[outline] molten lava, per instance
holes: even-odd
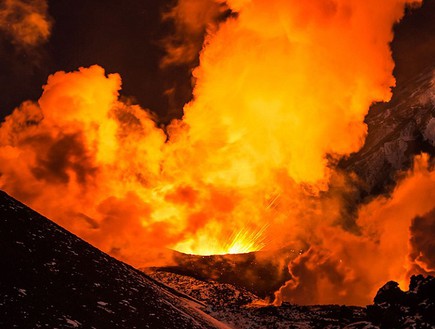
[[[198,244],[191,241],[185,241],[175,246],[174,249],[187,254],[204,255],[214,255],[237,254],[249,253],[262,250],[266,245],[266,240],[265,233],[267,230],[267,225],[266,225],[258,231],[252,231],[248,229],[243,229],[237,232],[233,232],[227,237],[220,235],[212,236],[214,235],[204,235],[204,240],[200,240]],[[193,245],[198,246],[194,248],[190,247]]]

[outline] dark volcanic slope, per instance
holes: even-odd
[[[292,328],[307,329],[435,329],[435,278],[431,276],[425,277],[421,275],[411,277],[409,291],[403,291],[398,287],[398,283],[391,281],[387,283],[379,290],[374,299],[374,303],[366,308],[340,305],[322,305],[302,306],[285,303],[277,307],[258,303],[258,297],[236,286],[210,281],[197,280],[191,277],[160,271],[149,274],[155,278],[189,295],[207,305],[206,311],[215,318],[229,324],[232,328],[243,329],[288,329]]]
[[[225,328],[222,324],[198,310],[198,303],[174,291],[169,291],[149,277],[127,265],[108,256],[0,191],[0,244],[2,253],[0,259],[0,328],[151,328]]]
[[[414,156],[423,152],[429,153],[432,157],[435,156],[435,90],[434,79],[435,69],[432,65],[414,78],[402,83],[400,87],[395,88],[391,101],[387,103],[380,103],[373,105],[365,119],[368,126],[368,134],[363,148],[341,163],[342,168],[356,172],[363,182],[363,188],[369,195],[388,192],[389,188],[395,184],[397,172],[410,168]]]

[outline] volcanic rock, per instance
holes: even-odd
[[[224,284],[230,284],[245,289],[253,294],[263,298],[273,299],[276,291],[287,281],[291,279],[287,265],[292,260],[298,256],[300,252],[289,247],[270,252],[266,251],[261,251],[242,254],[215,255],[205,256],[184,254],[174,251],[173,258],[175,265],[156,268],[152,270],[177,274],[192,277],[199,280],[206,281],[215,281]]]
[[[431,276],[426,277],[419,275],[417,276],[412,276],[409,287],[409,291],[403,292],[399,287],[398,283],[391,281],[385,284],[378,292],[374,300],[374,304],[367,307],[367,318],[374,324],[383,329],[410,328],[435,328],[435,278]]]
[[[304,306],[285,303],[277,307],[266,303],[257,296],[239,287],[210,280],[199,280],[191,277],[158,270],[148,270],[150,276],[192,297],[206,305],[205,311],[213,317],[238,329],[291,328],[318,329],[322,328],[365,329],[416,329],[435,328],[435,317],[434,298],[435,281],[434,277],[412,276],[408,292],[401,291],[397,282],[390,281],[380,288],[374,299],[374,303],[366,308],[340,305],[318,305]]]
[[[227,327],[199,310],[203,306],[193,299],[157,282],[138,270],[107,255],[0,191],[0,244],[2,252],[0,259],[0,328],[152,328],[198,328],[225,328]]]
[[[148,270],[148,274],[154,278],[198,300],[206,305],[205,312],[217,319],[229,325],[233,328],[242,329],[287,328],[313,329],[330,328],[341,328],[353,323],[360,323],[367,318],[363,307],[337,305],[303,306],[284,303],[279,307],[266,303],[257,296],[243,288],[229,284],[221,283],[211,280],[199,280],[191,277],[159,270]],[[367,328],[377,328],[372,326]]]
[[[395,184],[398,172],[409,169],[412,165],[414,156],[423,152],[435,157],[435,100],[434,71],[433,67],[429,67],[420,74],[395,88],[391,101],[387,103],[378,103],[373,105],[365,119],[368,129],[368,134],[364,145],[360,150],[341,162],[340,166],[345,170],[355,172],[361,180],[361,187],[367,195],[371,195],[388,192]]]

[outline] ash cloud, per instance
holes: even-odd
[[[178,65],[198,65],[198,55],[203,45],[204,37],[207,33],[212,33],[217,30],[219,22],[223,20],[232,13],[224,1],[216,0],[179,0],[176,4],[165,12],[162,17],[164,21],[172,24],[174,33],[162,40],[162,44],[166,54],[161,61],[161,67],[166,68]]]
[[[0,84],[2,87],[2,93],[0,103],[0,117],[4,118],[6,114],[10,114],[14,108],[18,106],[24,99],[35,99],[38,95],[40,86],[45,80],[49,72],[48,67],[48,53],[44,47],[49,40],[52,31],[53,19],[49,16],[47,0],[1,0],[0,5]]]
[[[321,221],[313,230],[314,239],[309,239],[311,248],[289,264],[289,271],[293,278],[277,292],[275,303],[286,301],[307,304],[318,304],[339,303],[353,305],[363,305],[369,302],[379,285],[392,279],[400,283],[404,289],[411,275],[431,273],[434,265],[430,250],[433,246],[433,209],[435,197],[435,172],[427,154],[415,157],[413,169],[404,174],[390,196],[380,196],[359,207],[356,222],[359,231],[351,232],[338,225],[327,225]]]
[[[78,132],[72,134],[61,134],[54,139],[48,135],[34,136],[26,143],[39,143],[39,146],[31,146],[39,149],[42,153],[38,153],[35,165],[31,170],[36,179],[43,179],[55,183],[67,184],[73,175],[79,184],[85,184],[88,180],[88,176],[93,176],[97,170],[93,165],[92,158],[86,152],[86,148],[83,142],[82,137]]]
[[[414,274],[435,275],[435,256],[434,252],[435,248],[435,243],[434,239],[435,235],[435,207],[433,210],[424,215],[416,217],[412,222],[410,229],[410,246],[411,250],[409,256],[410,261],[412,266],[411,271]]]
[[[46,42],[50,36],[52,23],[48,13],[48,5],[46,0],[4,0],[0,5],[0,31],[6,35],[16,47],[26,50],[36,47]]]

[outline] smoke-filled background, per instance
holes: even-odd
[[[363,147],[368,132],[365,118],[373,102],[389,102],[396,79],[398,87],[422,71],[433,66],[434,3],[399,0],[377,1],[318,0],[307,3],[284,0],[241,0],[235,1],[181,0],[177,2],[109,1],[104,6],[92,1],[75,1],[73,9],[67,1],[6,0],[0,4],[1,109],[5,117],[0,129],[0,188],[111,255],[136,266],[164,264],[170,261],[169,249],[196,254],[220,254],[280,249],[289,246],[305,251],[288,266],[292,277],[276,294],[276,302],[367,304],[376,289],[387,280],[405,281],[411,273],[434,273],[433,245],[435,197],[435,177],[430,151],[416,156],[380,194],[369,190],[361,175],[341,164]],[[432,75],[429,86],[419,100],[419,107],[435,105]],[[423,138],[428,145],[435,145],[434,119],[425,124]],[[403,23],[395,26],[407,11]]]

